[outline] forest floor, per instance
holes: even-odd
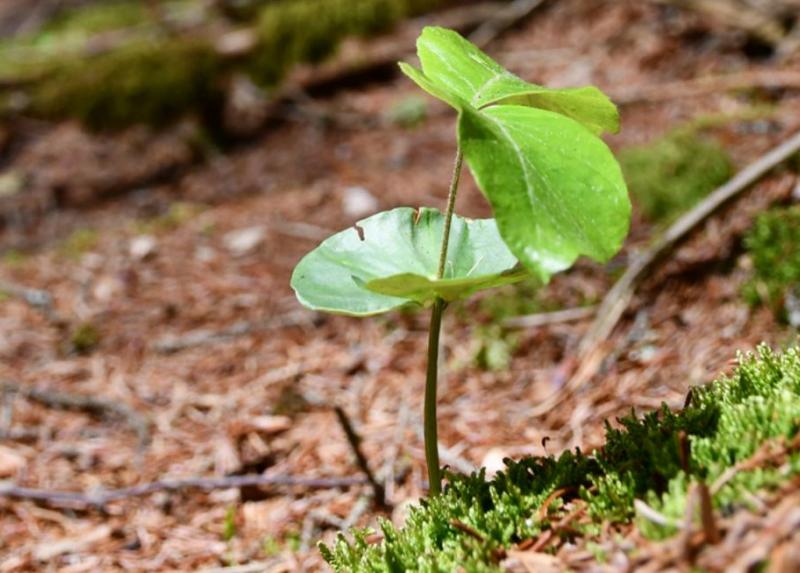
[[[338,92],[299,107],[288,122],[226,152],[211,151],[207,161],[188,166],[183,125],[157,134],[139,127],[117,135],[92,135],[73,123],[20,122],[3,164],[5,185],[25,180],[27,201],[2,214],[0,281],[49,292],[54,305],[44,310],[17,296],[0,300],[0,380],[8,382],[0,396],[0,478],[28,488],[77,491],[118,488],[164,479],[229,476],[255,473],[303,477],[362,477],[333,409],[342,406],[362,437],[367,460],[386,484],[392,519],[401,519],[405,507],[426,493],[421,423],[427,312],[405,312],[368,320],[317,315],[299,307],[288,284],[293,265],[325,236],[376,210],[402,205],[443,206],[455,149],[453,113],[433,101],[427,102],[427,120],[410,129],[388,120],[386,112],[418,93],[414,85],[399,77]],[[772,202],[789,200],[797,176],[776,171],[711,220],[666,259],[640,289],[623,321],[606,343],[602,367],[593,379],[546,412],[537,407],[564,383],[564,370],[590,319],[516,330],[508,337],[509,369],[480,369],[474,360],[493,314],[487,295],[450,311],[445,322],[445,379],[440,389],[440,435],[443,463],[458,471],[499,467],[499,459],[580,447],[587,451],[603,443],[603,421],[631,412],[681,406],[689,388],[730,370],[737,352],[751,350],[762,340],[780,347],[796,336],[767,310],[750,308],[739,293],[748,271],[738,241],[754,215]],[[349,526],[375,523],[368,484],[337,488],[290,486],[170,491],[110,502],[102,508],[0,498],[0,571],[193,571],[248,564],[237,571],[315,571],[322,565],[314,544]],[[622,132],[608,140],[613,149],[645,141],[700,116],[743,114],[758,100],[772,105],[768,117],[720,123],[711,128],[742,168],[800,128],[800,93],[795,89],[707,90],[694,94],[653,90],[653,86],[728,73],[797,69],[797,59],[776,63],[742,48],[741,34],[697,16],[634,0],[554,2],[493,43],[488,51],[522,78],[553,86],[594,84],[622,101]],[[530,308],[565,309],[599,302],[626,261],[650,243],[657,229],[636,215],[625,251],[607,268],[584,261],[535,294]],[[488,207],[469,175],[464,177],[457,210],[467,216],[488,216]],[[99,400],[67,410],[52,407],[61,392]],[[512,289],[497,295],[512,305],[519,292]]]

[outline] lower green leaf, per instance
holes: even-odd
[[[444,278],[436,279],[440,246],[444,227],[444,215],[435,209],[423,208],[418,211],[411,208],[402,207],[374,215],[329,238],[300,261],[293,274],[291,283],[299,301],[307,307],[317,310],[354,316],[366,316],[383,313],[408,303],[425,304],[438,297],[451,301],[467,297],[477,291],[517,281],[526,275],[525,271],[515,270],[517,260],[503,242],[493,219],[473,220],[453,216]]]
[[[422,303],[430,302],[436,295],[448,302],[465,298],[478,291],[513,283],[518,281],[529,275],[525,270],[510,270],[499,274],[489,275],[478,277],[470,277],[446,279],[433,279],[423,276],[410,273],[404,273],[381,279],[374,279],[366,284],[366,288],[374,292],[392,296],[403,297]]]

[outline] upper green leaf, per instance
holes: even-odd
[[[302,259],[295,269],[291,283],[301,303],[312,309],[354,316],[366,316],[382,313],[410,302],[426,303],[438,296],[448,301],[466,297],[479,290],[519,280],[526,275],[524,271],[513,270],[518,262],[500,237],[494,219],[472,220],[457,217],[453,218],[444,279],[436,279],[444,218],[438,210],[425,208],[419,210],[403,207],[374,215],[329,238]]]
[[[527,82],[506,70],[474,45],[452,30],[436,27],[426,27],[417,41],[417,53],[422,65],[422,72],[407,64],[401,64],[402,71],[425,90],[459,110],[467,106],[477,109],[500,104],[524,105],[552,111],[574,119],[596,134],[619,131],[619,117],[616,107],[601,91],[594,87],[552,89]]]
[[[607,146],[575,121],[551,111],[513,105],[501,105],[478,111],[467,108],[462,110],[459,128],[461,146],[478,184],[492,205],[500,232],[509,248],[529,270],[545,281],[554,273],[568,268],[578,256],[585,255],[604,262],[618,251],[627,233],[631,208],[621,170]]]

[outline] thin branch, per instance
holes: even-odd
[[[53,309],[53,297],[45,290],[30,288],[3,280],[0,280],[0,293],[4,293],[10,296],[20,299],[38,311],[49,321],[56,324],[64,322]]]
[[[382,509],[390,509],[387,503],[384,486],[375,477],[370,467],[367,459],[361,448],[362,439],[353,426],[349,418],[343,408],[337,405],[334,410],[338,420],[353,451],[358,467],[364,474],[374,493],[374,500],[377,506]]]
[[[486,538],[476,530],[470,526],[460,520],[454,518],[450,520],[450,524],[455,528],[463,532],[469,536],[481,542],[485,542]]]
[[[314,314],[304,311],[298,311],[276,316],[263,321],[243,321],[219,330],[199,329],[180,336],[167,336],[155,342],[152,348],[158,352],[168,354],[177,352],[194,347],[210,345],[229,341],[233,339],[255,333],[312,323],[315,319]]]
[[[487,20],[483,23],[471,34],[469,38],[471,42],[480,47],[485,47],[503,33],[531,15],[537,9],[545,3],[544,0],[514,0],[510,5],[497,13],[497,15]]]
[[[445,214],[445,218],[440,250],[438,268],[436,278],[441,279],[444,277],[447,259],[452,218],[454,214],[456,198],[463,164],[463,154],[460,148],[457,151],[450,183]]]
[[[611,90],[611,98],[619,105],[629,105],[639,103],[649,103],[683,98],[698,97],[722,92],[756,88],[789,88],[800,89],[800,73],[793,70],[749,70],[742,72],[700,77],[692,79],[625,87],[617,90]]]
[[[60,507],[101,508],[112,502],[130,498],[144,496],[163,491],[175,492],[193,489],[199,489],[204,491],[239,488],[249,486],[267,486],[302,487],[312,489],[331,489],[363,485],[367,481],[360,477],[324,478],[308,478],[283,475],[244,475],[216,478],[192,478],[156,481],[119,489],[107,490],[99,490],[92,492],[77,492],[36,489],[0,484],[0,497],[41,502]]]
[[[507,328],[517,328],[521,329],[530,328],[536,328],[549,325],[579,321],[591,317],[596,313],[597,309],[596,305],[573,308],[558,311],[519,316],[509,318],[503,321],[503,326]]]
[[[51,408],[83,411],[98,416],[111,419],[121,419],[137,434],[140,450],[150,443],[150,424],[147,419],[126,405],[121,403],[79,394],[67,393],[31,387],[22,385],[8,381],[0,381],[0,392],[20,395],[25,398]]]
[[[634,499],[634,507],[637,514],[658,525],[665,527],[674,527],[678,529],[685,529],[685,525],[679,521],[664,515],[656,510],[640,499]]]
[[[781,41],[784,35],[782,27],[776,15],[739,2],[712,0],[653,0],[659,4],[666,4],[694,11],[704,15],[716,22],[720,22],[732,28],[752,34],[764,41],[774,45]]]

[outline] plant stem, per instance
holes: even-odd
[[[449,190],[441,245],[437,277],[439,279],[443,278],[446,265],[450,231],[452,219],[454,212],[457,192],[462,168],[463,156],[460,146],[457,151],[454,167]]]
[[[442,316],[445,304],[442,299],[437,298],[433,306],[429,331],[427,370],[424,403],[424,433],[425,451],[429,482],[429,492],[432,497],[441,494],[441,475],[439,463],[437,422],[437,391],[439,344]]]
[[[426,381],[424,404],[424,436],[426,460],[429,479],[429,491],[431,496],[438,496],[441,492],[441,475],[439,463],[437,419],[437,395],[439,344],[442,319],[443,312],[447,304],[442,298],[436,298],[433,305],[429,333]],[[450,230],[463,161],[463,155],[459,146],[456,157],[448,195],[437,275],[438,280],[444,277],[447,260]]]

